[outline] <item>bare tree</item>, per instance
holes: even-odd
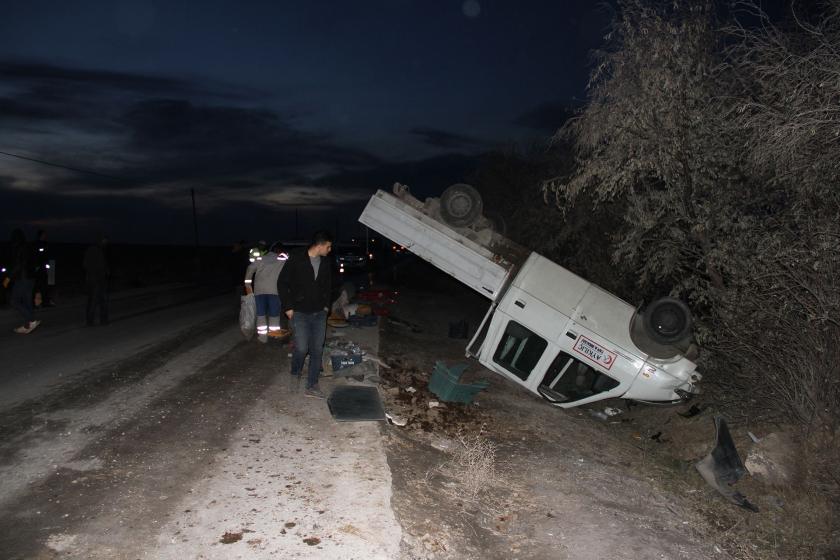
[[[725,65],[734,86],[726,122],[743,133],[744,171],[763,187],[760,211],[752,216],[751,226],[733,253],[733,273],[715,308],[720,333],[714,344],[720,363],[730,366],[732,375],[721,381],[748,391],[752,397],[772,406],[767,412],[795,418],[805,424],[836,427],[840,418],[840,350],[836,341],[840,340],[840,190],[837,186],[840,161],[840,1],[832,0],[811,11],[807,20],[794,9],[791,21],[783,28],[776,27],[752,1],[738,6],[760,25],[744,26],[736,23],[723,30],[729,40]]]
[[[623,0],[605,49],[597,55],[598,62],[589,86],[589,103],[580,116],[570,122],[557,134],[575,140],[578,165],[575,174],[546,184],[544,191],[565,212],[587,193],[596,203],[615,202],[623,207],[623,226],[613,245],[613,260],[634,272],[643,291],[653,288],[679,293],[700,307],[711,303],[710,291],[724,288],[726,241],[737,237],[738,222],[733,215],[734,201],[744,197],[737,152],[733,155],[720,99],[727,89],[716,69],[720,63],[720,51],[711,6],[694,2],[648,2],[641,0]]]
[[[784,26],[776,28],[754,3],[739,3],[733,24],[719,26],[710,4],[624,0],[590,83],[589,102],[583,112],[560,131],[559,138],[574,142],[577,166],[572,173],[544,184],[544,194],[570,218],[574,208],[589,201],[597,205],[612,204],[621,225],[612,241],[612,260],[636,275],[641,292],[669,290],[689,299],[700,312],[700,340],[707,349],[705,367],[742,412],[780,416],[807,424],[837,425],[840,390],[837,341],[840,336],[840,190],[836,187],[840,163],[840,0],[831,0],[805,18],[795,11]]]

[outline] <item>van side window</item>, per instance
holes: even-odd
[[[561,351],[550,366],[539,388],[539,392],[545,397],[554,402],[571,402],[586,398],[613,389],[619,385],[618,381]]]
[[[514,321],[509,321],[493,358],[494,362],[500,365],[523,380],[526,380],[544,352],[547,346],[547,341]]]

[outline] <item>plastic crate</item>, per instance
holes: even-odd
[[[477,393],[485,389],[490,384],[486,381],[478,381],[474,383],[460,383],[460,379],[464,372],[468,366],[465,364],[456,364],[451,367],[447,367],[443,362],[437,361],[429,382],[429,390],[437,396],[441,400],[445,402],[452,402],[471,403]]]
[[[346,355],[331,355],[330,358],[333,371],[337,371],[343,369],[359,364],[362,360],[362,354],[348,354]]]

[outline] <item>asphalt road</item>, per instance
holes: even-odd
[[[114,296],[110,326],[85,328],[83,301],[41,312],[42,326],[27,336],[11,334],[16,318],[8,312],[0,313],[0,460],[0,552],[2,558],[273,558],[291,555],[318,558],[397,558],[402,533],[390,507],[391,479],[377,423],[334,423],[324,401],[302,398],[302,389],[288,373],[288,348],[272,340],[267,346],[243,339],[237,328],[235,296],[182,285]],[[375,352],[379,337],[372,328],[366,346]],[[326,391],[337,381],[323,380]]]
[[[85,328],[85,298],[76,298],[60,306],[36,312],[36,318],[42,321],[41,325],[27,336],[11,332],[22,321],[12,309],[0,310],[0,410],[34,397],[84,371],[102,364],[132,355],[137,350],[158,340],[164,339],[193,325],[214,317],[226,316],[232,319],[236,317],[236,298],[232,292],[222,294],[219,288],[178,284],[117,293],[110,298],[110,326]]]

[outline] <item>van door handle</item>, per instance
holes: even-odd
[[[515,305],[519,307],[524,309],[525,307],[525,303],[519,300],[515,300]]]

